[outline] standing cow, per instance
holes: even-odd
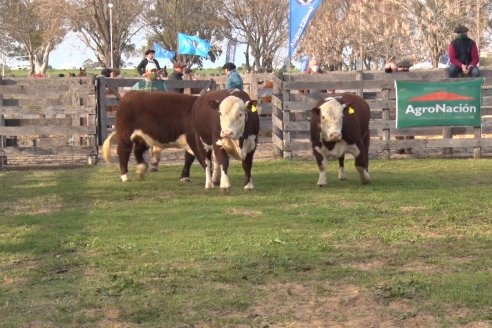
[[[229,157],[241,160],[243,169],[245,174],[244,189],[250,190],[254,188],[253,182],[251,178],[252,163],[258,140],[259,128],[259,117],[256,107],[257,102],[251,99],[247,93],[238,89],[232,90],[218,90],[210,91],[200,97],[193,105],[192,118],[195,130],[196,143],[204,145],[196,156],[206,168],[206,179],[205,188],[209,189],[220,183],[220,188],[225,191],[230,190],[230,180],[228,175]],[[214,154],[214,162],[212,166],[212,150]]]
[[[107,163],[111,162],[110,154],[111,140],[115,137],[117,144],[117,152],[119,159],[121,178],[123,182],[128,181],[128,164],[131,152],[133,147],[137,165],[136,171],[138,179],[143,179],[148,167],[143,155],[149,146],[163,148],[178,148],[185,149],[188,153],[193,154],[197,151],[191,117],[191,110],[198,97],[189,95],[167,92],[130,91],[121,99],[116,118],[115,130],[105,141],[102,148],[103,157]],[[181,174],[189,176],[189,171]]]
[[[356,95],[348,93],[344,93],[339,97],[326,97],[320,100],[312,110],[310,126],[311,140],[313,152],[319,168],[319,178],[317,184],[324,187],[327,183],[326,172],[327,162],[328,158],[338,158],[339,162],[339,167],[338,178],[342,180],[346,179],[344,167],[344,154],[349,153],[353,155],[355,159],[355,165],[360,177],[362,183],[366,184],[370,183],[370,176],[368,172],[368,153],[370,137],[369,130],[370,110],[368,104],[360,97]]]

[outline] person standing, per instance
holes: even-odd
[[[183,80],[184,70],[184,68],[187,66],[182,63],[178,61],[173,64],[173,73],[172,73],[168,76],[168,80]],[[169,90],[172,91],[180,93],[184,93],[184,88],[173,88]]]
[[[475,41],[471,39],[467,36],[468,28],[464,26],[460,25],[453,31],[458,35],[449,45],[448,50],[450,62],[448,69],[449,77],[454,78],[458,77],[458,74],[461,73],[465,76],[477,77],[481,74],[478,67],[479,61],[479,55],[477,46]]]
[[[160,66],[157,60],[154,57],[155,53],[156,52],[152,49],[145,51],[145,58],[141,61],[137,67],[137,70],[140,75],[144,75],[147,64],[152,63],[156,66],[158,72],[160,70]]]
[[[157,91],[168,91],[167,87],[163,81],[157,79],[157,66],[153,63],[148,63],[145,68],[144,77],[146,78],[142,81],[140,81],[133,85],[131,89],[134,90]]]
[[[243,88],[243,81],[239,74],[238,74],[236,70],[236,66],[233,63],[229,62],[224,64],[223,69],[224,69],[227,76],[228,76],[226,84],[226,88],[229,89],[238,89],[242,90]]]

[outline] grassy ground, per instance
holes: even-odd
[[[349,181],[337,181],[332,162],[328,188],[317,188],[317,168],[312,161],[268,161],[256,163],[253,170],[256,191],[243,192],[241,167],[236,161],[231,169],[233,189],[229,195],[204,190],[203,172],[195,166],[190,184],[178,183],[180,166],[168,166],[147,176],[147,180],[121,184],[116,166],[53,171],[0,171],[0,319],[1,327],[275,327],[330,327],[334,326],[371,327],[490,327],[492,323],[492,160],[432,160],[376,161],[371,162],[372,185],[361,185],[350,161],[347,166]]]

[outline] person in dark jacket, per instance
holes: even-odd
[[[452,78],[458,77],[458,74],[461,73],[465,76],[477,77],[481,74],[478,67],[479,61],[479,55],[477,46],[474,40],[471,39],[467,36],[468,28],[464,26],[460,25],[453,31],[459,35],[449,44],[448,50],[450,61],[448,69],[449,77]]]
[[[154,57],[155,53],[156,52],[152,49],[145,51],[145,57],[140,63],[137,67],[137,70],[140,75],[144,75],[146,66],[150,63],[154,63],[157,68],[157,71],[160,71],[160,66],[157,60]]]
[[[168,76],[168,80],[183,80],[183,76],[184,68],[187,66],[182,63],[178,61],[173,64],[173,73],[172,73]],[[172,91],[180,93],[184,93],[184,88],[171,88],[170,91]]]
[[[236,70],[236,67],[233,63],[229,62],[224,64],[223,69],[224,69],[227,76],[228,76],[226,84],[226,88],[229,89],[238,89],[242,90],[243,88],[243,81],[242,79]]]

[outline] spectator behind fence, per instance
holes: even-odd
[[[158,69],[154,63],[148,63],[145,68],[144,77],[146,78],[142,81],[140,81],[133,85],[132,90],[158,91],[168,91],[167,87],[163,81],[157,79],[157,73]]]
[[[173,80],[182,81],[183,79],[185,65],[179,61],[173,64],[173,71],[174,72],[169,75],[168,80]],[[172,91],[180,93],[184,93],[184,88],[173,88],[169,90]]]
[[[236,70],[236,66],[233,63],[229,62],[224,64],[223,69],[224,69],[227,76],[228,76],[226,84],[226,88],[229,89],[238,89],[243,90],[243,81],[242,79]]]
[[[460,25],[453,31],[458,35],[449,45],[448,50],[450,61],[448,69],[449,77],[451,78],[455,78],[459,75],[473,77],[477,77],[481,74],[478,67],[479,61],[479,55],[477,46],[475,41],[471,39],[467,36],[468,28],[464,26]]]
[[[152,63],[156,66],[157,71],[161,70],[160,69],[160,66],[157,60],[154,57],[155,53],[156,52],[152,49],[145,51],[145,58],[141,61],[137,67],[137,70],[140,75],[144,75],[147,64]]]
[[[304,73],[312,75],[323,73],[318,62],[316,58],[314,58],[309,61],[306,71]]]

